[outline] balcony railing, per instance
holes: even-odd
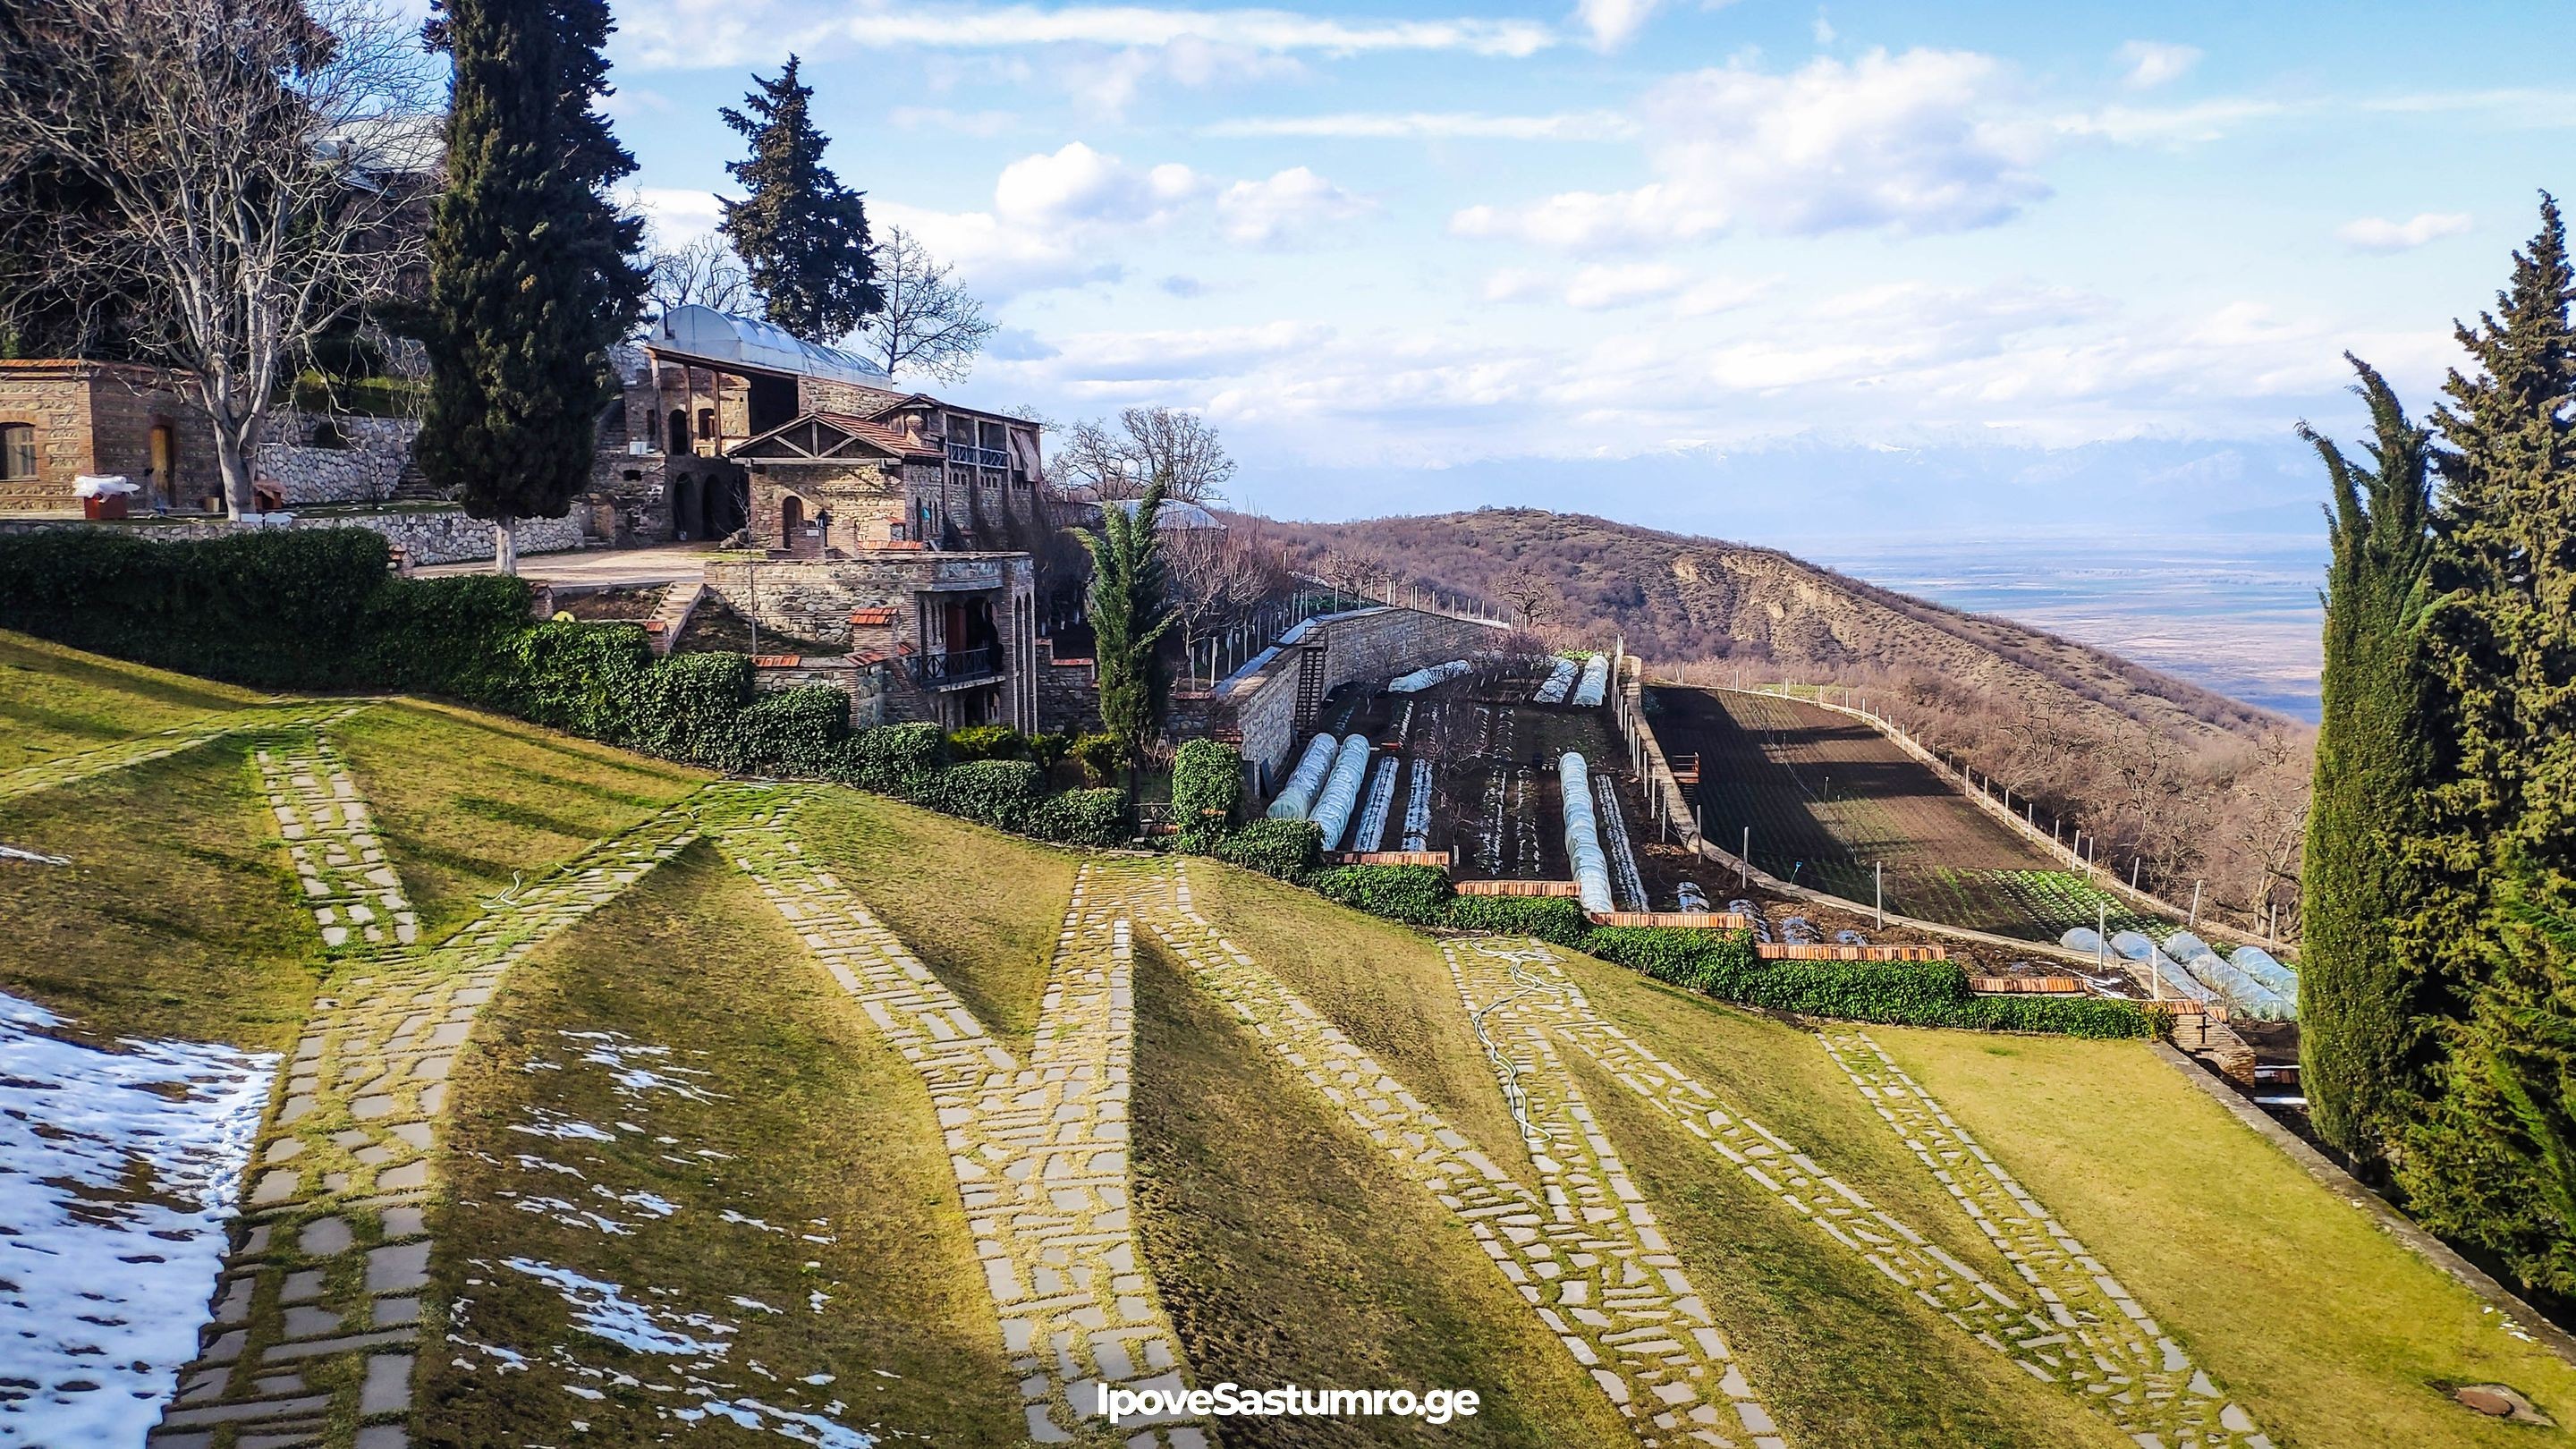
[[[998,678],[1002,672],[1000,651],[996,645],[977,649],[931,653],[915,656],[911,660],[912,673],[917,684],[931,688],[953,687],[979,683]]]
[[[951,442],[946,445],[949,462],[992,468],[1006,468],[1010,466],[1009,453],[1004,449],[985,448],[969,443]]]

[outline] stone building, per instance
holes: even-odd
[[[81,475],[122,476],[142,487],[132,505],[146,510],[158,504],[183,513],[223,511],[213,429],[182,377],[140,365],[67,359],[0,360],[0,513],[79,512],[73,482]]]
[[[1033,562],[1026,553],[946,552],[909,544],[835,551],[830,557],[799,557],[748,551],[719,554],[709,560],[703,581],[728,606],[783,636],[840,654],[856,666],[884,665],[882,687],[866,705],[872,722],[932,722],[948,729],[999,723],[1030,733],[1040,728],[1039,671],[1045,666],[1036,627]]]

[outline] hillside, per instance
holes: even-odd
[[[1482,598],[1503,612],[1520,613],[1508,596],[1539,580],[1551,591],[1541,623],[1590,643],[1623,636],[1631,650],[1661,663],[1726,659],[1863,679],[1895,669],[1934,671],[1971,690],[2107,724],[2109,714],[2174,739],[2196,743],[2221,735],[2253,736],[2285,724],[2279,717],[2102,651],[1997,618],[1967,614],[1862,582],[1779,551],[1634,526],[1587,515],[1505,508],[1328,524],[1241,518],[1237,521],[1301,571],[1333,577],[1336,563],[1357,559],[1397,580]]]

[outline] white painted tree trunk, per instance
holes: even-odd
[[[503,576],[516,576],[518,572],[518,560],[515,539],[512,529],[512,520],[504,516],[493,521],[496,571]]]

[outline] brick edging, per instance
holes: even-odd
[[[2576,1337],[2557,1326],[2476,1265],[2403,1214],[2398,1209],[2178,1049],[2159,1041],[2150,1048],[2188,1081],[2285,1154],[2311,1178],[2373,1220],[2374,1225],[2480,1298],[2505,1319],[2504,1329],[2540,1344],[2572,1366],[2576,1366]]]

